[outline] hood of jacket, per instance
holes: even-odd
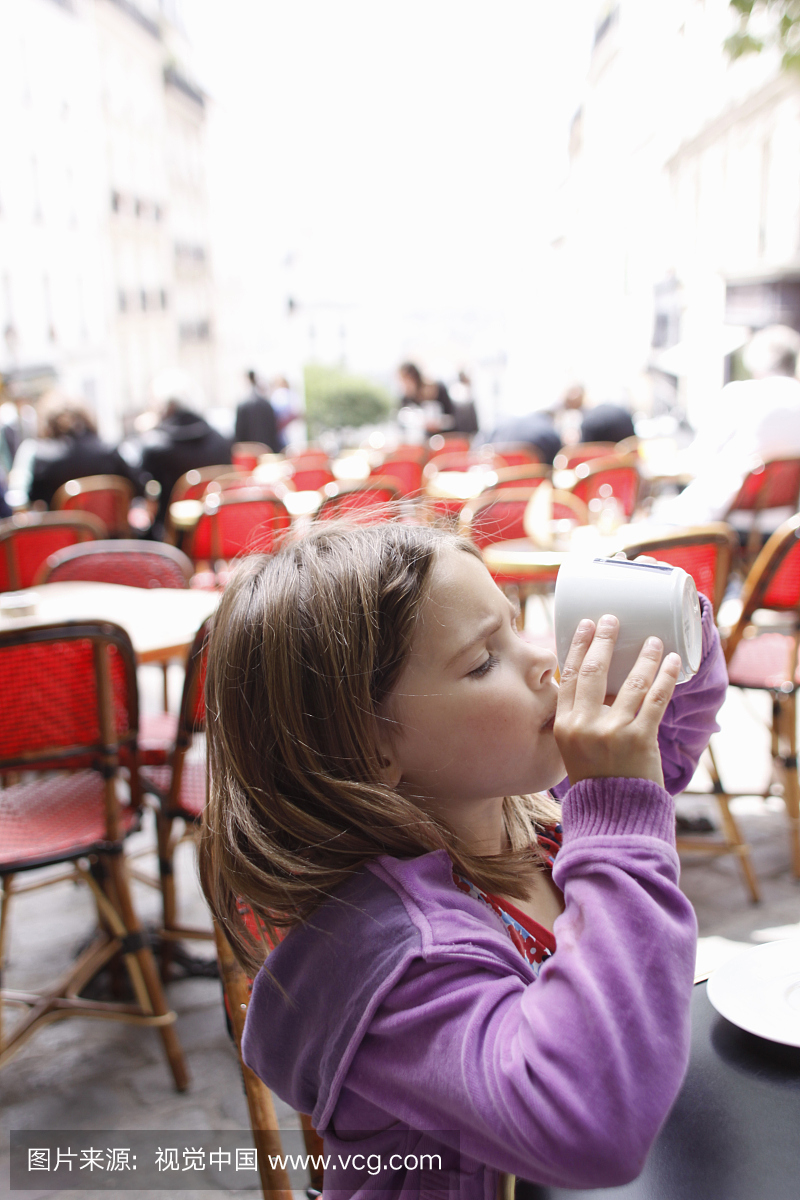
[[[189,410],[178,410],[163,418],[156,428],[165,434],[174,442],[187,442],[203,440],[213,429],[202,416]]]

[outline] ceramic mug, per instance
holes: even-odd
[[[578,623],[585,617],[597,622],[604,613],[618,617],[620,628],[608,676],[608,694],[616,694],[634,665],[648,636],[657,636],[663,642],[664,654],[678,652],[683,666],[677,682],[684,682],[697,673],[701,659],[702,639],[700,606],[694,581],[683,569],[665,564],[630,561],[620,556],[612,558],[569,558],[560,566],[555,591],[555,625],[557,656],[562,670]]]

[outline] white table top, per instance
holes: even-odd
[[[56,582],[37,586],[15,596],[37,596],[35,612],[22,616],[10,616],[0,610],[0,631],[62,620],[94,618],[118,623],[128,632],[139,663],[167,661],[175,657],[185,656],[201,623],[216,610],[221,593],[186,589],[142,589],[96,582]]]

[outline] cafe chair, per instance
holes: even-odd
[[[430,451],[429,446],[411,443],[402,443],[386,454],[383,462],[400,461],[411,461],[418,462],[422,467],[426,464],[430,456]]]
[[[638,455],[632,455],[600,457],[579,463],[574,467],[575,481],[570,490],[579,499],[593,512],[601,509],[604,501],[614,499],[619,505],[626,519],[630,519],[636,509],[641,481],[638,465]]]
[[[554,469],[559,470],[573,469],[579,464],[599,458],[604,458],[614,454],[616,447],[614,443],[606,442],[595,442],[593,443],[581,443],[571,446],[563,446],[554,460]]]
[[[508,468],[518,467],[541,463],[541,458],[535,447],[528,443],[487,443],[480,449],[484,453],[494,455],[496,461]]]
[[[698,590],[708,597],[716,615],[724,597],[734,556],[738,545],[735,533],[730,526],[721,521],[705,525],[686,528],[660,536],[644,539],[624,547],[628,560],[644,555],[683,569],[692,577]]]
[[[402,494],[393,478],[376,477],[362,483],[348,484],[330,484],[324,490],[324,499],[313,517],[316,522],[340,518],[344,518],[362,524],[378,523],[398,516],[396,504]]]
[[[56,511],[82,511],[92,513],[103,521],[110,537],[127,537],[131,533],[128,515],[134,492],[133,484],[125,477],[114,475],[95,475],[69,480],[56,491],[51,506]]]
[[[709,598],[716,614],[724,596],[734,555],[738,547],[736,535],[728,524],[719,522],[677,531],[673,533],[640,541],[624,548],[629,561],[644,555],[683,569],[692,576],[698,590]],[[712,793],[718,804],[723,841],[711,841],[707,837],[678,834],[676,841],[678,851],[700,851],[717,855],[726,853],[737,855],[745,883],[754,903],[761,898],[752,862],[750,847],[743,835],[729,805],[729,795],[723,791],[713,747],[709,746],[707,752],[710,762]]]
[[[66,548],[50,555],[40,570],[36,583],[75,581],[98,582],[148,589],[153,588],[188,589],[193,569],[191,560],[175,547],[161,543],[136,540],[117,539],[99,541]],[[140,762],[153,764],[165,763],[176,733],[177,717],[168,711],[167,674],[168,663],[163,662],[164,708],[163,713],[141,714],[139,737]]]
[[[0,918],[0,954],[8,931],[10,901],[27,891],[65,880],[86,883],[97,906],[98,928],[91,943],[50,987],[40,991],[7,989],[0,993],[3,1005],[23,1008],[22,1016],[0,1038],[0,1065],[6,1063],[39,1026],[74,1015],[111,1019],[158,1029],[177,1090],[185,1090],[189,1075],[174,1026],[175,1014],[168,1009],[154,962],[131,897],[123,842],[140,825],[141,799],[137,745],[138,709],[135,658],[128,634],[112,622],[73,621],[0,632],[0,774],[7,785],[0,790],[0,876],[4,882]],[[122,959],[135,999],[131,1001],[93,1000],[81,995],[88,984],[113,959]],[[20,883],[19,876],[41,867],[60,868],[57,874]],[[129,799],[122,801],[121,757],[126,753]],[[50,931],[58,937],[58,911],[53,909]]]
[[[187,836],[193,836],[205,807],[207,792],[206,764],[204,742],[205,720],[205,698],[204,693],[207,643],[211,622],[204,622],[196,634],[188,657],[175,738],[165,765],[142,765],[141,772],[143,786],[157,798],[156,822],[159,868],[158,886],[162,897],[164,951],[161,970],[167,975],[169,963],[168,943],[185,939],[208,939],[212,936],[208,930],[182,925],[177,918],[177,901],[174,877],[174,857],[177,846]],[[144,876],[143,882],[154,882]]]
[[[542,482],[552,480],[552,467],[536,462],[517,466],[499,467],[489,474],[485,492],[499,490],[538,487]]]
[[[228,940],[218,923],[214,922],[214,937],[221,981],[232,1036],[238,1053],[254,1142],[258,1152],[258,1161],[264,1200],[275,1200],[276,1195],[285,1200],[294,1200],[290,1182],[284,1167],[271,1164],[284,1155],[271,1090],[245,1065],[241,1056],[241,1046],[247,1009],[249,1005],[252,982],[236,959]],[[312,1126],[310,1116],[299,1113],[307,1155],[321,1156],[324,1148],[322,1140]],[[310,1172],[311,1187],[318,1192],[323,1191],[323,1173],[320,1168]]]
[[[332,471],[329,457],[327,453],[316,447],[310,447],[287,456],[286,460],[289,465],[287,480],[296,491],[307,490],[311,491],[320,489],[329,483],[335,482],[335,477]]]
[[[423,483],[423,462],[413,458],[405,459],[392,456],[384,461],[379,467],[374,468],[370,475],[371,479],[379,479],[388,480],[394,483],[400,496],[404,498],[415,497],[420,494]]]
[[[764,539],[760,519],[762,513],[774,508],[788,508],[795,513],[800,507],[800,457],[775,457],[756,464],[746,477],[736,498],[731,505],[725,518],[738,529],[741,525],[743,535],[747,533],[744,552],[747,566],[752,565]]]
[[[193,469],[188,471],[177,480],[172,489],[167,507],[164,533],[165,541],[174,544],[178,541],[179,532],[171,518],[172,505],[187,500],[198,500],[202,499],[209,483],[213,480],[232,473],[232,465],[228,463]]]
[[[461,434],[455,433],[438,433],[431,436],[428,441],[429,451],[429,459],[433,460],[443,454],[467,452],[471,449],[471,439]]]
[[[800,880],[800,787],[797,758],[797,690],[800,683],[798,656],[800,645],[800,514],[796,514],[782,525],[769,539],[759,554],[745,581],[742,596],[742,612],[725,645],[730,686],[765,691],[773,698],[770,728],[772,761],[782,785],[789,826],[791,861],[794,876]],[[784,627],[761,632],[753,619],[759,613],[773,613]]]
[[[250,473],[258,466],[261,456],[271,453],[270,447],[264,443],[256,442],[241,442],[233,444],[231,456],[233,466],[244,473]]]
[[[283,535],[291,526],[291,517],[283,503],[269,487],[250,487],[232,492],[206,495],[203,511],[194,529],[190,531],[185,541],[185,551],[194,564],[209,563],[218,575],[218,564],[249,553],[271,553],[278,545]]]
[[[81,512],[23,512],[0,521],[0,591],[14,591],[31,587],[42,566],[51,554],[63,548],[108,537],[105,524],[93,514]]]

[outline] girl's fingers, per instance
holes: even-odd
[[[666,708],[670,701],[681,669],[681,657],[676,653],[670,653],[664,660],[652,685],[649,689],[634,720],[635,724],[645,732],[655,734],[662,719]]]
[[[591,643],[595,628],[594,623],[588,619],[584,619],[578,624],[560,676],[558,706],[563,711],[569,711],[573,708],[578,675],[582,662]]]
[[[602,705],[607,693],[607,684],[608,672],[619,628],[619,621],[614,615],[606,614],[600,618],[592,642],[581,663],[576,682],[576,700],[577,704]]]
[[[613,705],[615,711],[632,719],[638,711],[645,696],[656,678],[663,650],[663,643],[656,637],[649,637],[645,642],[637,660],[615,698]]]

